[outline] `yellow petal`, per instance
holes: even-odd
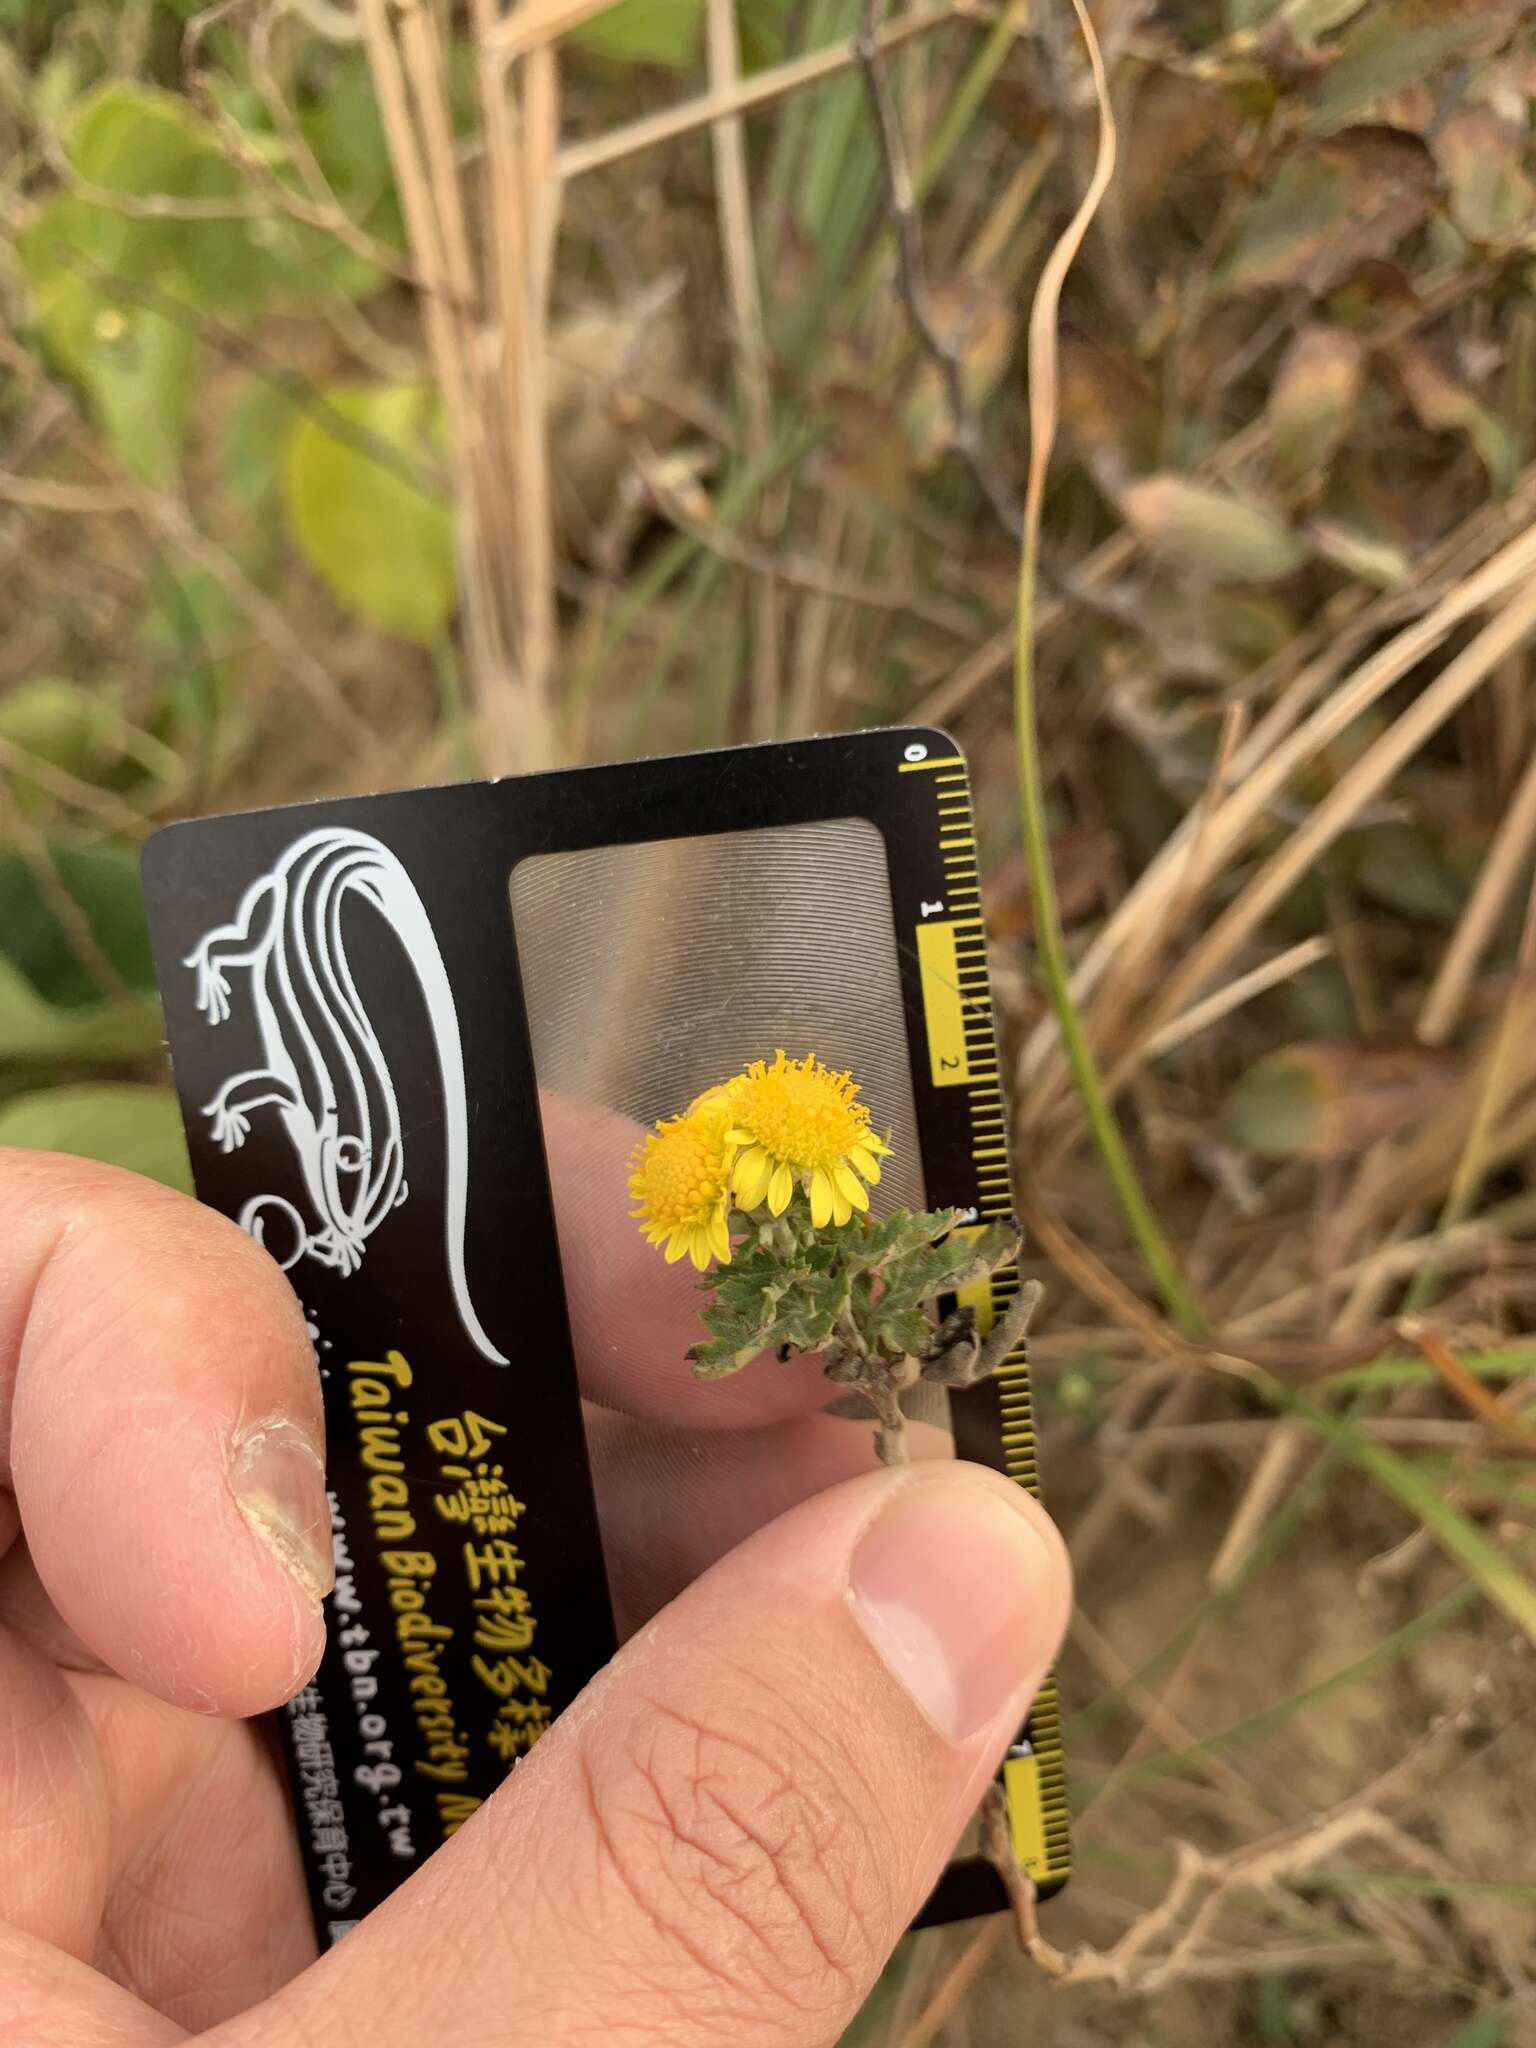
[[[721,1265],[731,1263],[731,1246],[725,1209],[721,1207],[712,1214],[708,1228],[710,1246]]]
[[[786,1164],[780,1162],[773,1172],[769,1186],[767,1196],[770,1213],[776,1216],[782,1215],[789,1205],[794,1191],[794,1175]]]
[[[739,1157],[732,1170],[731,1183],[743,1208],[755,1208],[762,1200],[773,1171],[773,1163],[768,1154],[760,1147],[755,1146]]]
[[[700,1228],[690,1234],[689,1253],[693,1266],[701,1272],[707,1267],[711,1254],[706,1232]]]
[[[665,1258],[668,1265],[677,1263],[684,1255],[687,1249],[687,1239],[681,1232],[672,1236],[665,1248]]]
[[[849,1166],[840,1162],[834,1169],[834,1182],[837,1189],[854,1209],[865,1210],[869,1204],[869,1196],[866,1188]]]
[[[834,1207],[834,1193],[831,1180],[824,1170],[817,1168],[812,1175],[810,1190],[811,1218],[814,1227],[822,1228],[831,1220]]]
[[[839,1227],[846,1225],[851,1219],[853,1209],[847,1197],[834,1181],[833,1190],[833,1204],[832,1221]]]
[[[881,1169],[875,1156],[864,1145],[852,1149],[849,1155],[850,1164],[871,1184],[878,1184],[881,1178]]]
[[[724,1134],[724,1141],[729,1144],[737,1146],[748,1146],[754,1143],[751,1133],[738,1128],[730,1128]]]

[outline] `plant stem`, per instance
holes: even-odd
[[[877,1412],[878,1424],[875,1439],[876,1452],[881,1464],[888,1466],[900,1466],[910,1463],[910,1454],[907,1446],[905,1419],[897,1396],[888,1376],[873,1376],[860,1384]]]
[[[1189,1291],[1144,1192],[1107,1097],[1071,991],[1070,972],[1048,848],[1038,731],[1033,646],[1034,603],[1045,479],[1056,432],[1057,341],[1056,318],[1062,284],[1113,173],[1115,132],[1099,48],[1081,0],[1073,0],[1088,51],[1100,108],[1099,147],[1093,175],[1080,206],[1046,262],[1032,308],[1028,349],[1031,435],[1016,621],[1015,702],[1022,834],[1036,925],[1037,958],[1085,1119],[1128,1224],[1168,1310],[1184,1335],[1202,1334],[1205,1320]]]

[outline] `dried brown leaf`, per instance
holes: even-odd
[[[1227,288],[1238,291],[1278,285],[1300,285],[1318,294],[1349,276],[1364,259],[1388,255],[1427,215],[1439,192],[1439,174],[1429,150],[1418,137],[1388,126],[1362,126],[1343,130],[1287,159],[1245,216],[1224,276]]]
[[[1390,96],[1430,84],[1453,60],[1502,43],[1519,11],[1519,0],[1432,0],[1386,0],[1356,17],[1338,50],[1338,54],[1313,102],[1316,119],[1329,124],[1355,120],[1368,108],[1379,108]]]
[[[1318,323],[1300,328],[1280,361],[1267,408],[1274,473],[1287,482],[1297,483],[1325,470],[1350,428],[1364,380],[1365,350],[1358,336],[1346,328]]]
[[[1389,1046],[1335,1040],[1294,1045],[1265,1057],[1247,1072],[1227,1099],[1226,1125],[1234,1141],[1266,1157],[1319,1160],[1349,1158],[1421,1120],[1448,1097],[1462,1072],[1459,1060],[1441,1050],[1417,1045]]]
[[[958,356],[971,413],[979,413],[998,387],[1012,358],[1018,330],[1017,316],[1010,302],[983,278],[958,277],[931,288],[928,300],[935,330]],[[907,435],[921,465],[934,463],[951,444],[953,423],[944,376],[932,360],[924,359],[904,410]]]
[[[1213,146],[1232,139],[1238,127],[1231,102],[1219,88],[1181,72],[1159,69],[1149,72],[1136,94],[1117,180],[1119,203],[1126,224],[1134,225],[1154,208],[1166,205],[1170,181]]]
[[[1059,417],[1103,489],[1113,492],[1151,460],[1156,445],[1158,417],[1154,392],[1127,349],[1111,338],[1102,339],[1068,328],[1061,337]]]
[[[1463,433],[1482,460],[1496,489],[1508,489],[1518,465],[1518,454],[1506,429],[1469,389],[1443,351],[1424,338],[1407,336],[1392,347],[1388,355],[1419,424],[1431,431]]]
[[[1297,633],[1300,624],[1293,610],[1268,590],[1223,588],[1193,590],[1183,585],[1165,589],[1153,588],[1138,600],[1140,620],[1167,676],[1220,685],[1235,684],[1280,651]]]
[[[590,307],[566,317],[551,331],[548,354],[548,406],[556,522],[561,536],[575,554],[590,556],[607,530],[636,446],[666,449],[681,432],[676,411],[656,399],[657,389],[685,377],[689,354],[688,331],[675,290],[655,289],[617,307]]]
[[[1348,862],[1355,889],[1368,900],[1388,907],[1405,919],[1445,926],[1452,926],[1463,909],[1467,892],[1462,878],[1451,865],[1437,837],[1419,822],[1389,821],[1352,835],[1340,851]]]
[[[1263,583],[1278,580],[1294,572],[1306,558],[1308,550],[1284,519],[1252,498],[1164,474],[1142,480],[1120,493],[1121,510],[1142,544],[1171,565],[1214,582]]]
[[[1362,11],[1367,0],[1285,0],[1276,21],[1301,44],[1310,44],[1344,26]]]
[[[1485,106],[1462,109],[1443,122],[1432,139],[1433,152],[1449,186],[1449,209],[1456,226],[1474,243],[1499,245],[1522,241],[1536,226],[1536,187],[1526,175],[1521,161],[1525,138],[1523,126]]]
[[[908,493],[912,456],[900,422],[889,404],[851,381],[824,384],[816,394],[821,415],[831,426],[819,452],[817,467],[825,483],[860,496],[869,496],[890,504],[900,503]]]
[[[1399,261],[1370,257],[1357,262],[1331,294],[1330,301],[1336,313],[1347,310],[1350,319],[1364,322],[1370,314],[1385,316],[1395,311],[1408,315],[1417,314],[1422,304],[1421,297],[1411,277]]]
[[[1399,588],[1409,580],[1413,567],[1407,552],[1395,542],[1337,518],[1319,516],[1308,523],[1307,532],[1318,553],[1349,576],[1382,589]]]

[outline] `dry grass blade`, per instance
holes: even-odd
[[[1536,840],[1536,756],[1533,752],[1510,801],[1422,1009],[1418,1025],[1418,1037],[1428,1044],[1443,1044],[1457,1029],[1478,967],[1523,868],[1529,863]]]
[[[1492,1132],[1501,1125],[1507,1141],[1509,1122],[1507,1110],[1528,1079],[1530,1070],[1526,1050],[1532,1006],[1532,974],[1536,964],[1536,890],[1534,886],[1528,898],[1513,982],[1475,1084],[1476,1089],[1439,1220],[1440,1231],[1451,1232],[1471,1214],[1493,1161]],[[1414,1276],[1404,1301],[1404,1313],[1413,1317],[1431,1302],[1439,1283],[1438,1261],[1432,1255]]]
[[[614,0],[524,0],[503,19],[488,21],[487,49],[499,60],[510,62],[549,44],[608,10]]]
[[[1178,1348],[1179,1338],[1048,1207],[1040,1203],[1026,1190],[1020,1193],[1015,1210],[1030,1236],[1054,1268],[1100,1306],[1113,1322],[1136,1332],[1155,1356]]]
[[[1156,1012],[1165,1015],[1193,998],[1320,855],[1474,690],[1490,678],[1509,654],[1536,632],[1536,580],[1535,576],[1505,600],[1490,622],[1347,773],[1169,976],[1155,1005]],[[1529,570],[1536,565],[1536,534],[1525,535],[1519,554]],[[1213,838],[1228,806],[1211,824]]]
[[[108,484],[79,484],[0,471],[0,500],[32,509],[69,515],[132,512],[138,508],[141,495],[134,487]]]
[[[1086,1511],[1077,1519],[1072,1532],[1074,1571],[1089,1574],[1106,1556],[1115,1556],[1125,1517],[1130,1514],[1150,1529],[1168,1521],[1166,1497],[1157,1492],[1149,1473],[1164,1460],[1160,1428],[1178,1426],[1197,1411],[1204,1394],[1205,1383],[1197,1374],[1181,1371],[1170,1385],[1162,1386],[1144,1420],[1119,1432],[1113,1456],[1106,1454],[1102,1481]]]
[[[517,490],[521,514],[518,535],[521,593],[519,636],[522,705],[520,729],[526,720],[543,766],[551,766],[558,755],[554,727],[559,645],[556,587],[555,507],[549,432],[550,299],[563,184],[552,174],[560,121],[558,53],[553,44],[532,51],[522,69],[517,160],[519,201],[526,220],[526,279],[516,310],[516,346],[521,362],[522,409],[515,445]],[[506,119],[511,102],[510,83],[503,78],[497,118]]]
[[[1176,1049],[1237,1009],[1333,955],[1333,940],[1322,935],[1301,941],[1219,989],[1150,1035],[1140,1050],[1141,1059],[1156,1059]],[[1115,1087],[1128,1075],[1128,1064],[1114,1070],[1110,1085]]]
[[[485,144],[486,239],[496,326],[489,351],[478,311],[486,295],[476,277],[448,105],[448,75],[437,17],[421,7],[394,18],[385,0],[359,0],[363,38],[417,273],[429,356],[446,411],[455,472],[463,630],[469,658],[469,694],[478,712],[488,767],[533,769],[549,765],[555,751],[550,708],[555,654],[553,543],[543,387],[546,261],[552,230],[546,195],[554,125],[552,73],[535,69],[536,118],[519,121],[503,59],[490,48],[497,17],[488,0],[475,0],[476,74]]]
[[[480,630],[488,660],[499,665],[483,686],[499,685],[490,704],[493,762],[500,767],[548,766],[554,757],[552,695],[556,640],[553,577],[553,524],[544,395],[544,291],[548,282],[540,258],[540,180],[529,160],[530,129],[513,89],[510,59],[495,46],[499,18],[492,0],[474,0],[478,90],[486,143],[484,187],[490,223],[489,264],[499,331],[493,357],[500,397],[481,448],[484,502],[476,507],[477,522],[486,533],[487,559],[480,572],[485,599]],[[516,618],[505,622],[496,606],[499,589],[516,593]],[[548,69],[541,74],[550,93],[554,92]],[[520,675],[511,674],[515,647]]]
[[[1497,1232],[1490,1224],[1465,1224],[1453,1231],[1390,1242],[1340,1267],[1334,1278],[1340,1287],[1357,1287],[1374,1298],[1417,1272],[1427,1258],[1436,1257],[1444,1274],[1486,1266],[1497,1243]],[[1311,1282],[1293,1287],[1236,1316],[1223,1330],[1223,1342],[1248,1354],[1247,1347],[1262,1342],[1266,1333],[1281,1329],[1303,1317],[1314,1298]]]
[[[1308,1430],[1299,1422],[1285,1421],[1271,1427],[1259,1464],[1243,1494],[1208,1570],[1208,1585],[1218,1593],[1235,1583],[1247,1566],[1257,1540],[1279,1501],[1292,1486],[1297,1472],[1312,1445]]]
[[[1494,1393],[1468,1369],[1439,1331],[1411,1316],[1399,1320],[1398,1333],[1408,1342],[1416,1345],[1441,1380],[1472,1413],[1528,1452],[1536,1450],[1536,1429],[1507,1401]]]
[[[742,402],[745,452],[750,463],[763,463],[768,453],[771,426],[769,362],[762,315],[741,115],[724,113],[712,123],[717,212]],[[778,589],[772,571],[753,577],[753,625],[750,723],[752,738],[766,741],[778,730],[781,662]],[[735,0],[708,0],[706,21],[710,84],[716,98],[725,98],[740,81],[740,52]]]
[[[1128,959],[1139,961],[1145,979],[1174,935],[1167,928],[1166,909],[1177,891],[1187,896],[1205,886],[1267,816],[1272,801],[1300,769],[1416,667],[1462,623],[1497,604],[1511,592],[1527,593],[1536,574],[1536,529],[1520,533],[1377,650],[1343,683],[1335,684],[1321,707],[1286,739],[1289,719],[1333,670],[1326,655],[1299,676],[1276,709],[1259,722],[1236,751],[1229,770],[1233,793],[1206,819],[1186,818],[1128,891],[1073,971],[1072,990],[1079,1003],[1096,989],[1112,960],[1120,973]],[[1033,1079],[1055,1042],[1054,1026],[1047,1020],[1026,1043],[1021,1072]],[[1197,832],[1202,833],[1203,872],[1197,877],[1188,870],[1187,847]],[[1159,1008],[1164,1014],[1189,996],[1186,988],[1172,1001],[1165,990]]]
[[[1478,1585],[1486,1597],[1536,1646],[1536,1586],[1517,1558],[1446,1498],[1438,1483],[1386,1444],[1369,1439],[1347,1421],[1306,1401],[1291,1398],[1306,1426],[1331,1444],[1423,1524],[1443,1551]]]
[[[960,2008],[981,1972],[993,1955],[1000,1941],[1002,1921],[994,1919],[986,1922],[972,1934],[922,2010],[893,2044],[891,2048],[931,2048]]]
[[[851,37],[744,78],[730,88],[708,94],[641,119],[588,142],[567,145],[555,160],[554,175],[568,181],[708,126],[722,118],[742,115],[795,95],[847,72],[858,62],[856,39]],[[929,10],[914,10],[882,28],[876,36],[876,47],[883,55],[955,21],[967,18],[968,9],[952,4]],[[514,18],[519,48],[529,33],[518,16]]]

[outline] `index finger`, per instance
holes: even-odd
[[[0,1480],[14,1491],[34,1566],[55,1608],[89,1651],[114,1671],[177,1704],[235,1716],[257,1712],[290,1697],[317,1664],[325,1636],[319,1602],[331,1579],[320,1384],[301,1310],[274,1263],[243,1231],[187,1198],[118,1170],[67,1157],[5,1148],[0,1156]]]

